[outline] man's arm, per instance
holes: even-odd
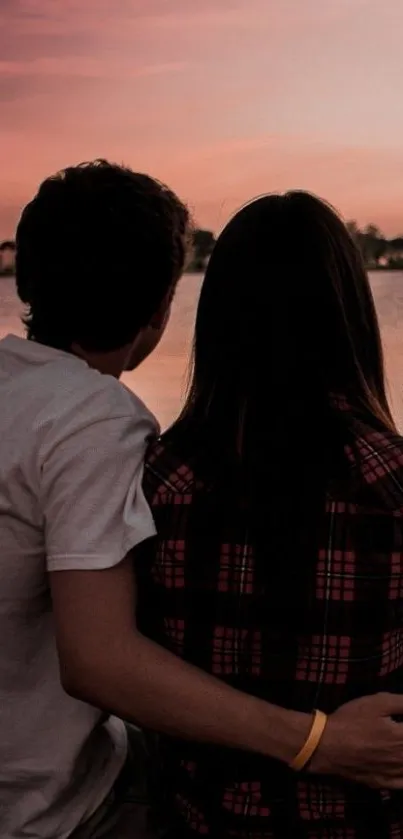
[[[120,409],[120,391],[114,388],[109,398],[88,392],[86,410],[76,410],[69,425],[62,417],[42,454],[40,469],[40,499],[45,521],[46,556],[52,593],[56,634],[62,681],[68,693],[144,726],[185,738],[251,750],[288,762],[298,753],[311,726],[311,716],[283,709],[236,691],[163,650],[139,634],[135,624],[135,584],[131,558],[122,559],[131,549],[156,533],[141,487],[146,439],[156,429],[148,417],[124,415],[125,401]],[[380,694],[349,703],[331,715],[320,744],[309,766],[311,772],[334,774],[382,788],[403,788],[403,726],[391,721],[391,714],[403,714],[403,697]]]
[[[147,419],[120,416],[120,390],[115,388],[108,404],[114,405],[114,415],[105,410],[102,398],[91,397],[92,422],[88,422],[88,411],[75,411],[75,427],[66,434],[64,425],[57,432],[57,445],[48,445],[41,472],[41,500],[44,512],[46,549],[62,681],[67,691],[79,698],[146,727],[188,738],[263,752],[285,760],[291,759],[299,749],[310,726],[310,716],[279,709],[240,693],[176,658],[141,635],[135,625],[135,582],[131,549],[155,534],[154,522],[142,491],[142,475],[147,436],[154,430]]]
[[[68,693],[142,726],[185,738],[263,753],[288,762],[297,754],[309,732],[311,721],[310,715],[283,709],[237,691],[164,650],[137,632],[134,613],[135,587],[132,559],[128,558],[115,567],[100,571],[57,571],[50,575],[62,683]]]
[[[136,630],[134,616],[135,589],[131,558],[110,569],[99,571],[59,571],[50,574],[62,682],[67,693],[141,725],[184,738],[253,751],[287,762],[297,755],[309,732],[312,720],[310,715],[283,709],[237,691],[177,658],[140,635]],[[308,768],[314,774],[339,775],[349,780],[377,788],[403,789],[403,726],[392,720],[393,714],[403,714],[403,697],[399,695],[377,694],[347,703],[330,716],[324,734]]]

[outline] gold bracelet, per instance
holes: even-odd
[[[324,732],[328,719],[327,715],[319,710],[315,710],[313,724],[307,739],[301,750],[293,760],[289,764],[290,768],[298,772],[303,769],[312,757],[318,747]]]

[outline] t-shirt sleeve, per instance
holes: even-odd
[[[107,417],[79,426],[49,449],[41,468],[41,496],[45,527],[45,545],[48,571],[105,569],[117,565],[134,546],[156,534],[152,516],[142,490],[143,463],[148,441],[157,431],[148,416],[138,417],[133,415]]]

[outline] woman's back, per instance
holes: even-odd
[[[187,435],[167,434],[151,451],[143,482],[158,528],[158,549],[152,566],[144,566],[140,574],[144,604],[153,605],[144,621],[144,631],[180,656],[239,688],[282,706],[310,712],[317,707],[329,713],[351,698],[379,691],[401,692],[403,683],[403,440],[393,432],[374,430],[349,414],[348,406],[339,400],[334,409],[348,418],[349,442],[346,446],[344,478],[329,490],[319,522],[318,552],[308,571],[307,592],[310,610],[280,612],[257,573],[254,550],[249,537],[249,512],[243,499],[226,504],[202,478],[204,456]],[[289,769],[261,758],[168,740],[163,743],[164,784],[179,821],[196,833],[222,836],[355,838],[403,836],[403,795],[374,792],[333,781],[295,775]],[[267,560],[274,567],[282,558],[268,555]],[[290,597],[293,589],[293,568],[289,569]],[[298,474],[288,477],[298,486]]]
[[[145,475],[145,488],[157,525],[157,554],[144,569],[143,606],[149,610],[147,632],[184,658],[240,688],[286,708],[332,712],[347,700],[382,690],[403,691],[403,441],[397,434],[387,400],[381,340],[372,294],[360,254],[341,219],[327,204],[304,192],[260,197],[239,211],[218,238],[203,281],[196,320],[191,388],[180,418],[152,451]],[[164,762],[167,787],[180,823],[212,836],[338,839],[403,838],[403,796],[383,795],[329,780],[328,784],[258,757],[166,741]]]

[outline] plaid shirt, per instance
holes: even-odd
[[[154,515],[158,534],[156,552],[139,566],[139,582],[144,611],[143,631],[178,655],[242,690],[283,706],[306,711],[319,707],[327,713],[355,697],[383,690],[403,692],[403,439],[389,432],[379,433],[354,420],[355,445],[346,447],[350,478],[342,491],[327,496],[313,581],[313,607],[309,626],[290,626],[288,633],[276,628],[256,579],[253,547],[248,543],[247,524],[241,508],[228,515],[206,516],[203,490],[191,457],[180,457],[168,434],[153,446],[145,469],[144,490]],[[217,837],[307,839],[403,839],[403,793],[377,792],[331,778],[297,775],[280,763],[259,756],[162,738],[163,783],[178,820],[174,836],[198,834]]]

